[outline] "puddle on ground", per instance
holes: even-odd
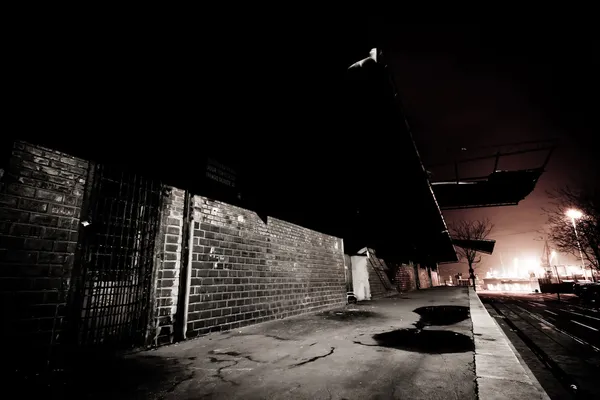
[[[375,318],[380,316],[378,313],[370,311],[362,310],[335,310],[333,311],[328,311],[317,314],[319,316],[329,320],[340,320],[344,321],[353,320],[364,320],[370,318]]]
[[[414,324],[417,329],[399,329],[373,335],[376,344],[371,344],[355,341],[353,343],[369,346],[378,346],[422,353],[458,353],[474,351],[474,344],[471,337],[456,332],[439,330],[422,330],[426,326],[443,326],[455,324],[469,318],[469,307],[443,305],[445,306],[431,306],[418,308],[412,311],[420,315],[420,320]]]
[[[406,329],[400,329],[374,335],[373,338],[377,344],[370,344],[354,341],[354,343],[369,346],[378,346],[422,353],[434,354],[453,353],[461,353],[470,351],[474,351],[474,343],[470,337],[462,334],[450,331],[434,330]]]
[[[420,307],[412,311],[420,315],[420,320],[414,325],[420,329],[426,326],[440,326],[451,325],[460,322],[469,318],[469,307],[457,306],[444,305],[442,306],[434,306]]]

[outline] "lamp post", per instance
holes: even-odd
[[[575,209],[569,209],[566,213],[567,217],[571,218],[571,221],[574,229],[576,240],[577,242],[581,260],[584,277],[586,280],[587,278],[585,270],[585,263],[580,242],[579,239],[576,224],[576,219],[580,219],[583,215],[584,214],[580,211]]]

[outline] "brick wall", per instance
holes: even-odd
[[[411,262],[410,264],[403,264],[398,267],[396,273],[395,279],[395,283],[399,291],[406,292],[417,289],[415,275],[415,270],[414,266]]]
[[[9,358],[16,356],[20,360],[27,360],[28,367],[35,368],[36,361],[45,362],[46,349],[60,337],[65,311],[66,296],[70,280],[74,254],[77,246],[79,219],[88,167],[87,162],[57,151],[21,142],[15,142],[10,159],[0,183],[0,299],[3,309],[3,336],[9,336],[10,342],[4,341],[8,351],[17,350],[17,354],[9,354]],[[12,362],[5,359],[4,364]]]
[[[342,244],[340,239],[313,231],[270,217],[266,224],[253,212],[198,196],[194,196],[194,220],[191,282],[188,311],[187,337],[192,337],[212,331],[226,330],[274,319],[305,313],[346,304],[345,292],[344,263]]]
[[[429,274],[429,267],[426,267],[422,265],[419,265],[418,269],[419,287],[421,289],[431,288],[431,280]]]
[[[154,325],[153,344],[160,345],[173,342],[175,338],[175,319],[177,310],[180,278],[182,249],[182,236],[184,201],[184,191],[176,188],[170,188],[164,193],[161,226],[157,239],[157,246],[155,292],[156,309]]]

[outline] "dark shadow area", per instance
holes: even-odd
[[[474,344],[471,338],[462,334],[449,331],[426,330],[414,329],[401,329],[374,335],[373,337],[378,346],[416,352],[433,354],[438,353],[458,353],[474,351]],[[359,342],[354,342],[358,344],[364,344]]]
[[[17,386],[23,388],[24,397],[41,396],[54,399],[104,399],[108,397],[115,399],[148,398],[150,394],[165,390],[172,391],[176,386],[185,381],[192,378],[193,373],[175,359],[156,356],[116,356],[109,354],[103,354],[82,352],[70,360],[64,369],[58,369],[53,372],[32,377],[13,383]]]
[[[364,310],[349,311],[351,310],[335,310],[333,311],[328,311],[321,313],[317,314],[317,316],[324,317],[329,320],[350,321],[359,320],[363,320],[371,318],[378,318],[382,316],[378,313]]]
[[[438,354],[443,353],[458,353],[474,351],[474,343],[471,337],[466,335],[450,331],[430,330],[423,330],[424,326],[447,325],[451,325],[462,321],[469,318],[469,311],[468,307],[460,306],[431,306],[427,307],[420,307],[412,311],[421,316],[419,321],[415,323],[416,329],[399,329],[374,335],[373,338],[378,344],[368,344],[357,341],[353,343],[368,346],[378,346],[422,353]]]
[[[440,326],[451,325],[460,322],[469,318],[469,307],[457,306],[443,305],[445,306],[434,306],[420,307],[412,311],[421,317],[419,321],[415,325],[419,330],[426,326]]]

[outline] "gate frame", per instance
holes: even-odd
[[[67,297],[67,320],[65,325],[66,339],[64,344],[78,351],[85,349],[107,349],[103,346],[81,343],[81,326],[84,322],[81,315],[85,298],[85,274],[84,257],[88,231],[82,222],[88,221],[93,211],[93,206],[99,195],[99,190],[95,190],[96,186],[97,173],[99,166],[104,165],[93,161],[89,161],[89,166],[80,215],[79,235],[73,263]],[[157,310],[156,289],[162,245],[164,244],[164,236],[161,231],[162,219],[164,211],[164,183],[157,179],[144,177],[148,179],[156,180],[160,185],[158,189],[160,196],[157,207],[158,215],[152,249],[148,251],[152,256],[150,279],[151,280],[147,310],[147,319],[144,336],[140,339],[140,343],[134,344],[130,347],[110,347],[111,351],[124,354],[153,346],[152,345],[152,336],[155,314]],[[119,168],[119,166],[108,165],[109,168]],[[143,176],[135,171],[127,171]]]

